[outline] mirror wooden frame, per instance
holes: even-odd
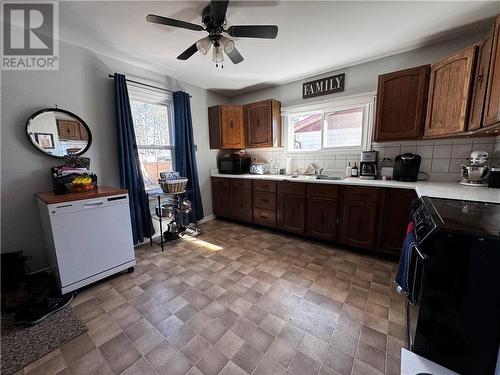
[[[27,137],[36,150],[45,155],[51,157],[59,159],[66,159],[68,155],[62,155],[62,156],[50,154],[45,152],[39,147],[32,138],[28,130],[31,121],[35,119],[40,114],[48,112],[59,112],[72,117],[80,123],[86,130],[88,135],[87,144],[85,148],[81,151],[72,156],[80,156],[87,152],[91,145],[92,141],[92,134],[87,124],[80,117],[73,113],[69,111],[63,109],[55,108],[44,108],[32,114],[26,122],[25,131]]]

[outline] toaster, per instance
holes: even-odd
[[[267,163],[252,163],[250,166],[250,173],[253,174],[257,174],[261,175],[265,174],[269,174],[269,164]]]

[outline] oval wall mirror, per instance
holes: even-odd
[[[58,158],[65,158],[72,155],[76,156],[84,154],[89,148],[91,144],[92,138],[90,130],[86,123],[78,116],[68,111],[55,108],[48,108],[35,112],[28,120],[26,126],[26,133],[28,138],[35,148],[46,155]]]

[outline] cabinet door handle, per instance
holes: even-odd
[[[261,199],[261,202],[267,203],[268,201],[269,203],[268,199]]]

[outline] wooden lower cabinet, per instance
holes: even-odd
[[[212,191],[213,209],[213,213],[217,216],[228,218],[230,217],[230,184],[228,179],[220,178],[212,178]]]
[[[377,204],[350,200],[344,200],[341,205],[341,211],[339,221],[339,234],[338,238],[339,242],[349,245],[369,249],[374,249],[376,241],[377,215]]]
[[[276,225],[276,212],[275,210],[271,210],[258,208],[254,208],[253,211],[253,222],[256,224],[271,227],[275,227]]]
[[[336,185],[308,184],[307,187],[307,206],[306,229],[306,233],[313,237],[329,240],[336,240],[337,224],[338,187]]]
[[[276,193],[277,185],[276,181],[259,180],[255,180],[252,182],[253,188],[253,222],[256,224],[269,227],[276,227]]]
[[[413,189],[379,188],[356,186],[343,186],[283,181],[277,182],[227,178],[212,178],[214,215],[249,222],[268,227],[276,227],[282,230],[320,239],[338,242],[347,245],[383,253],[398,255],[401,250],[410,216],[410,204],[417,197]]]
[[[305,196],[286,194],[278,194],[277,213],[277,226],[282,229],[292,232],[299,233],[305,233],[306,200]]]
[[[251,222],[253,209],[252,208],[252,195],[251,190],[247,189],[240,188],[235,186],[231,186],[230,201],[230,206],[231,218],[239,220]]]
[[[307,198],[307,219],[306,232],[307,234],[317,238],[334,240],[336,238],[337,216],[337,200],[333,199],[313,197]]]
[[[306,183],[284,181],[280,181],[277,185],[277,227],[290,232],[299,233],[305,233],[306,213]]]
[[[415,191],[410,189],[387,189],[385,195],[385,201],[383,210],[380,247],[383,250],[397,254],[400,253],[405,236],[408,224],[411,219],[411,204],[417,197]]]

